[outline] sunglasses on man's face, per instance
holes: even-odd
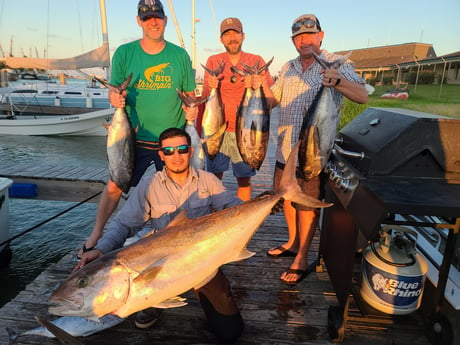
[[[175,147],[173,146],[169,146],[161,148],[162,151],[165,156],[170,156],[174,154],[176,150],[179,154],[187,154],[189,151],[189,145],[180,145]]]
[[[305,19],[307,20],[299,21],[297,22],[292,25],[292,32],[294,33],[301,29],[303,27],[310,29],[311,28],[316,28],[320,31],[321,31],[320,27],[316,21],[312,19]]]

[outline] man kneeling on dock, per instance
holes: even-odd
[[[176,215],[185,210],[189,218],[196,218],[221,209],[240,204],[241,200],[223,186],[222,182],[212,174],[201,170],[196,170],[190,166],[190,160],[193,154],[190,137],[183,129],[171,128],[166,130],[160,135],[159,142],[161,148],[159,154],[165,165],[164,169],[151,176],[144,176],[124,206],[109,224],[105,232],[95,248],[82,254],[81,259],[74,271],[78,270],[86,264],[100,257],[105,253],[122,247],[126,239],[135,235],[141,230],[147,222],[155,229],[161,229],[168,225]],[[202,287],[193,291],[201,304],[207,318],[209,326],[222,343],[234,343],[243,331],[243,321],[232,295],[230,285],[223,272],[219,269],[215,277]],[[137,327],[142,328],[150,327],[159,318],[159,309],[149,308],[137,313],[135,322]]]

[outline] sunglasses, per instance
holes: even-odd
[[[292,26],[292,32],[294,33],[301,29],[303,27],[310,29],[311,28],[316,28],[320,31],[321,31],[321,27],[320,27],[319,23],[312,19],[304,19],[306,20],[295,22]]]
[[[139,14],[140,13],[145,13],[151,10],[151,11],[155,12],[160,11],[164,10],[163,9],[162,5],[142,5],[138,7]]]
[[[185,144],[184,145],[180,145],[175,147],[171,146],[169,146],[161,148],[162,151],[165,156],[169,156],[173,155],[176,151],[180,154],[185,154],[189,153],[189,145]]]

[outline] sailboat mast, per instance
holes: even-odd
[[[105,0],[100,0],[100,5],[101,19],[102,35],[103,39],[103,43],[107,43],[108,46],[108,37],[107,20],[105,4]]]
[[[108,53],[110,57],[110,52],[108,38],[108,34],[107,17],[106,13],[105,0],[100,0],[99,2],[100,6],[101,24],[103,42],[103,46],[106,46]],[[109,80],[109,76],[108,67],[103,67],[104,73],[104,78]]]
[[[192,47],[192,58],[191,56],[192,62],[192,67],[195,71],[196,69],[196,51],[195,32],[195,0],[192,0],[192,33],[191,37]]]
[[[175,13],[174,8],[172,2],[172,0],[168,0],[168,5],[169,3],[170,10],[173,20],[176,30],[178,38],[180,45],[184,50],[185,48],[185,46],[177,19]]]

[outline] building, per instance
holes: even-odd
[[[415,74],[415,84],[419,80],[419,76],[423,73],[435,73],[435,82],[451,84],[460,84],[460,51],[443,56],[437,57],[432,44],[416,43],[401,44],[337,52],[339,54],[345,54],[352,52],[351,58],[355,64],[355,69],[358,74],[370,83],[378,85],[391,83],[396,84],[407,83],[409,74]]]

